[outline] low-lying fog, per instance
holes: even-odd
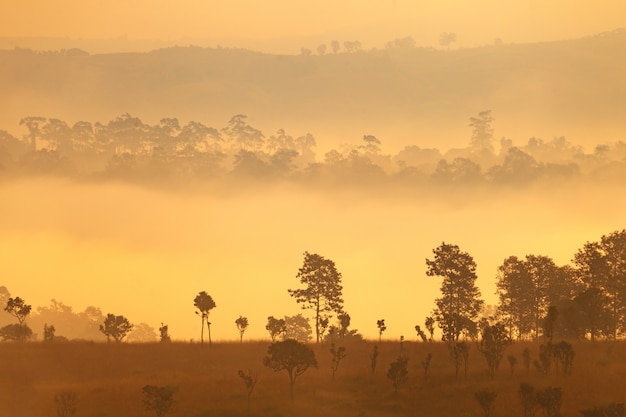
[[[477,261],[480,287],[487,304],[496,304],[495,289],[496,270],[506,256],[536,254],[551,256],[558,265],[567,264],[586,241],[598,240],[601,236],[624,228],[623,216],[626,205],[623,187],[568,186],[499,190],[486,188],[446,189],[410,195],[400,190],[362,192],[341,190],[309,191],[298,185],[268,185],[226,192],[213,188],[191,191],[165,191],[117,183],[78,183],[62,180],[23,179],[0,184],[0,277],[13,296],[22,297],[35,308],[48,305],[53,298],[73,307],[77,313],[94,304],[105,313],[123,314],[133,323],[145,322],[155,328],[164,322],[175,340],[199,339],[199,325],[192,301],[199,291],[207,291],[218,304],[211,314],[213,340],[238,338],[235,320],[240,314],[249,318],[250,327],[244,338],[268,337],[265,327],[268,316],[294,315],[301,311],[286,289],[299,287],[296,275],[306,250],[334,260],[343,277],[345,309],[352,317],[352,327],[370,338],[377,335],[376,320],[384,318],[387,324],[386,337],[415,339],[414,327],[429,315],[439,294],[440,279],[425,276],[425,260],[442,241],[457,244]]]

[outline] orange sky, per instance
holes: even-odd
[[[104,2],[23,0],[4,7],[0,19],[0,36],[30,37],[43,36],[78,38],[115,38],[167,40],[236,38],[254,40],[300,36],[316,36],[353,35],[363,41],[365,47],[377,47],[394,37],[414,36],[420,45],[436,45],[440,33],[447,31],[458,33],[458,46],[470,46],[493,42],[497,37],[506,42],[521,42],[579,37],[623,26],[626,13],[626,3],[622,0],[601,0],[594,2],[575,0],[528,1],[514,0],[509,1],[483,0],[466,1],[450,0],[424,1],[389,0],[364,1],[352,0],[341,1],[319,0],[315,1],[275,0],[263,2],[244,0],[217,1],[203,0],[182,0],[175,2],[168,0],[112,0]],[[377,45],[374,36],[379,36]]]

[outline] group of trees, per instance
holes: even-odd
[[[455,245],[444,242],[433,250],[433,257],[426,260],[426,275],[441,278],[441,296],[436,299],[432,317],[426,317],[424,325],[430,337],[418,325],[414,326],[418,336],[424,341],[433,340],[436,322],[441,330],[441,339],[455,349],[463,338],[491,338],[497,333],[499,340],[505,337],[509,340],[536,339],[543,336],[551,341],[555,337],[574,339],[598,338],[617,339],[626,332],[626,228],[601,237],[599,241],[587,242],[573,256],[573,265],[558,266],[549,256],[541,255],[513,256],[507,257],[497,271],[496,283],[499,302],[494,312],[486,314],[480,290],[476,285],[476,264],[472,256]],[[303,309],[312,311],[314,327],[302,314],[280,318],[269,316],[265,327],[273,341],[292,339],[307,343],[314,329],[315,342],[342,340],[347,337],[360,337],[357,331],[349,328],[352,317],[343,309],[342,276],[334,262],[318,254],[305,252],[303,263],[296,276],[303,287],[287,291]],[[53,311],[58,314],[49,318],[87,317],[88,321],[110,340],[121,341],[135,328],[125,317],[112,314],[102,315],[99,309],[92,308],[79,315],[70,314],[71,308],[53,300],[52,306],[38,311]],[[0,287],[0,301],[5,305],[4,310],[18,321],[0,328],[0,335],[4,340],[21,341],[28,340],[33,334],[25,322],[32,309],[22,298],[10,296],[5,287]],[[211,344],[211,324],[208,313],[217,306],[207,291],[201,291],[193,300],[197,315],[201,318],[200,342],[204,342],[205,324]],[[234,321],[242,343],[244,334],[250,324],[247,317],[240,316]],[[55,322],[44,324],[44,340],[52,340],[55,336]],[[169,341],[168,327],[163,323],[159,329],[162,341]],[[385,319],[377,321],[380,339],[386,328]]]
[[[494,317],[483,317],[482,329],[489,329],[489,322],[497,321],[499,332],[510,340],[546,337],[551,340],[556,335],[564,338],[579,339],[602,337],[615,340],[626,332],[626,229],[602,236],[598,242],[588,242],[574,254],[573,265],[558,266],[550,257],[542,255],[528,255],[523,259],[513,256],[506,258],[498,269],[496,286],[499,302]],[[472,257],[458,247],[444,242],[433,251],[435,258],[426,260],[428,275],[442,277],[441,296],[435,300],[434,317],[442,331],[442,340],[455,344],[461,335],[475,338],[481,330],[481,315],[483,303],[480,291],[476,284],[476,265]],[[426,319],[426,327],[432,326],[432,317]],[[419,335],[421,329],[416,326]]]
[[[259,179],[288,178],[295,181],[340,180],[345,183],[366,183],[371,185],[374,181],[390,181],[410,185],[443,184],[522,184],[544,179],[564,179],[584,176],[606,180],[623,178],[625,172],[626,144],[621,142],[610,145],[598,145],[591,154],[586,154],[581,147],[573,145],[562,137],[547,141],[531,137],[525,146],[514,146],[511,140],[502,137],[496,150],[492,114],[488,110],[470,118],[471,135],[468,147],[443,153],[436,149],[425,149],[415,145],[407,146],[394,156],[383,153],[381,141],[374,135],[364,135],[361,143],[330,150],[319,161],[315,153],[316,139],[310,134],[291,136],[283,128],[268,137],[260,130],[249,124],[246,115],[234,115],[222,129],[216,129],[194,120],[182,125],[177,118],[163,118],[156,126],[145,123],[135,116],[124,114],[106,123],[79,121],[72,125],[58,119],[39,117],[26,117],[20,121],[27,132],[19,139],[5,131],[0,131],[0,174],[47,174],[122,178],[135,181],[159,181],[164,179],[246,177]]]

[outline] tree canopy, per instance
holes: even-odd
[[[341,273],[337,270],[334,262],[317,254],[311,254],[305,251],[303,265],[296,276],[304,286],[304,288],[298,289],[289,289],[288,291],[291,296],[295,298],[297,303],[303,304],[301,308],[314,310],[315,318],[316,340],[319,344],[322,335],[321,328],[321,321],[331,316],[330,312],[340,313],[343,307],[342,288],[341,282],[342,278]]]

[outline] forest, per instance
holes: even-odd
[[[308,186],[341,185],[370,187],[400,185],[412,188],[438,187],[450,185],[467,186],[520,186],[541,182],[551,184],[566,184],[571,181],[621,184],[626,174],[626,142],[599,143],[589,152],[561,137],[546,141],[533,137],[524,144],[516,144],[504,137],[497,141],[494,135],[494,117],[489,109],[468,118],[468,146],[444,151],[434,148],[421,148],[416,144],[408,145],[395,154],[386,153],[380,140],[375,135],[364,135],[361,141],[329,150],[319,157],[316,153],[316,139],[309,133],[291,135],[282,128],[269,135],[249,124],[246,115],[234,115],[225,127],[215,128],[193,120],[181,126],[177,118],[163,118],[157,126],[143,123],[140,118],[125,114],[104,124],[80,121],[70,126],[62,120],[43,117],[24,117],[19,124],[27,131],[19,138],[0,130],[0,173],[4,179],[26,176],[48,175],[85,180],[120,180],[155,186],[186,182],[199,184],[234,180],[255,181],[288,181]]]

